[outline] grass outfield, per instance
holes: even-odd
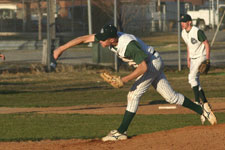
[[[50,73],[34,72],[36,73],[26,73],[8,74],[10,73],[1,74],[0,87],[0,95],[1,99],[0,104],[1,107],[42,107],[63,106],[86,105],[96,104],[119,103],[126,103],[126,97],[130,87],[133,82],[126,84],[124,88],[118,89],[113,88],[102,80],[99,75],[98,70],[71,69],[65,71]],[[209,75],[201,75],[201,83],[204,89],[205,93],[208,98],[225,97],[224,91],[225,91],[225,69],[215,69],[210,71]],[[187,69],[180,72],[176,71],[170,71],[166,70],[165,73],[172,87],[178,92],[182,93],[186,96],[192,99],[194,98],[193,93],[187,80],[188,73]],[[163,98],[151,87],[143,96],[140,103],[149,103],[152,101],[163,100]],[[121,71],[118,75],[125,75],[129,73],[128,71]]]
[[[39,114],[25,113],[23,114],[12,114],[0,115],[0,141],[25,141],[29,140],[36,141],[47,139],[55,140],[60,139],[71,139],[75,138],[80,139],[93,139],[100,138],[106,135],[109,131],[118,127],[122,119],[123,115],[93,115],[71,114],[64,115],[54,114]],[[128,136],[133,136],[141,134],[177,128],[181,128],[186,126],[190,126],[201,125],[199,115],[193,114],[189,114],[181,115],[183,114],[174,115],[137,115],[132,122],[128,130]],[[216,113],[217,118],[219,123],[225,123],[224,113]],[[209,125],[208,121],[206,125]]]
[[[49,107],[83,105],[102,104],[117,103],[126,104],[126,96],[132,82],[126,85],[121,89],[114,89],[107,84],[99,77],[98,70],[90,70],[79,68],[81,69],[66,69],[63,71],[51,73],[36,72],[30,73],[19,73],[13,74],[5,73],[1,74],[0,89],[0,94],[1,98],[0,105],[2,107]],[[109,131],[118,127],[121,122],[123,115],[93,115],[71,114],[47,114],[25,113],[18,114],[0,114],[0,141],[24,141],[28,140],[59,139],[67,139],[78,138],[80,139],[99,138],[106,135]],[[177,115],[137,115],[134,119],[128,131],[128,136],[134,136],[139,134],[148,133],[193,125],[201,125],[199,115],[193,114],[181,114]],[[225,89],[225,69],[212,69],[208,75],[202,75],[201,80],[207,97],[212,98],[225,97],[224,93]],[[188,71],[184,70],[180,72],[166,69],[165,73],[170,83],[175,90],[182,93],[188,97],[193,98],[193,94],[187,79]],[[150,90],[144,94],[140,103],[149,103],[152,101],[156,101],[164,99],[151,87]],[[216,113],[219,123],[225,123],[224,113]],[[130,73],[126,71],[121,71],[118,75],[124,75]]]

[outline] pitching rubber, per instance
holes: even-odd
[[[161,110],[164,109],[176,109],[178,107],[174,106],[160,106],[157,108]]]

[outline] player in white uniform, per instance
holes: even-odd
[[[128,75],[121,78],[124,83],[126,83],[131,80],[136,79],[127,96],[127,107],[124,116],[123,120],[120,126],[117,130],[112,130],[107,136],[102,138],[103,141],[111,141],[122,140],[127,139],[126,130],[127,132],[128,127],[136,113],[141,96],[146,92],[151,85],[164,97],[166,101],[172,104],[176,104],[181,105],[190,109],[201,115],[205,116],[209,121],[212,125],[217,123],[216,118],[213,113],[209,107],[201,106],[194,103],[190,100],[181,94],[176,92],[172,89],[165,76],[163,70],[164,65],[159,53],[155,51],[153,47],[146,45],[144,42],[132,35],[119,32],[117,30],[113,25],[105,25],[99,33],[91,35],[82,36],[75,39],[60,47],[54,51],[54,58],[57,59],[64,51],[70,47],[77,45],[81,43],[95,42],[99,42],[103,47],[107,47],[115,53],[124,61],[136,68],[133,72]]]
[[[190,15],[186,14],[182,15],[180,20],[182,28],[182,37],[187,46],[187,63],[188,67],[190,70],[188,78],[188,80],[194,93],[195,97],[195,101],[196,103],[200,103],[200,98],[202,99],[203,103],[208,103],[203,90],[200,84],[200,74],[198,70],[199,67],[204,60],[206,60],[210,63],[210,47],[207,39],[203,31],[198,28],[194,26],[192,26],[192,19]]]

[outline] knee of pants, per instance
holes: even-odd
[[[165,98],[165,100],[171,104],[175,104],[182,105],[184,101],[184,96],[182,94],[174,92],[174,93],[169,96],[170,97]]]
[[[198,85],[198,77],[196,76],[197,77],[190,75],[188,77],[188,81],[192,88],[193,87]]]
[[[133,92],[129,92],[127,96],[127,106],[126,110],[133,113],[137,113],[136,112],[138,108],[140,97],[138,97],[138,96],[133,94]]]

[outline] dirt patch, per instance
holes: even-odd
[[[57,107],[37,108],[17,108],[1,107],[0,110],[0,114],[19,113],[29,112],[36,113],[44,114],[48,113],[61,114],[72,114],[76,113],[85,114],[123,114],[126,108],[126,105],[116,104],[105,104],[103,105],[97,105],[79,106],[61,107]],[[155,105],[149,104],[141,104],[138,109],[137,114],[179,114],[196,113],[184,107],[175,105],[167,104],[153,104]],[[212,106],[214,112],[225,112],[225,102],[219,102],[213,103],[213,102],[209,104]]]

